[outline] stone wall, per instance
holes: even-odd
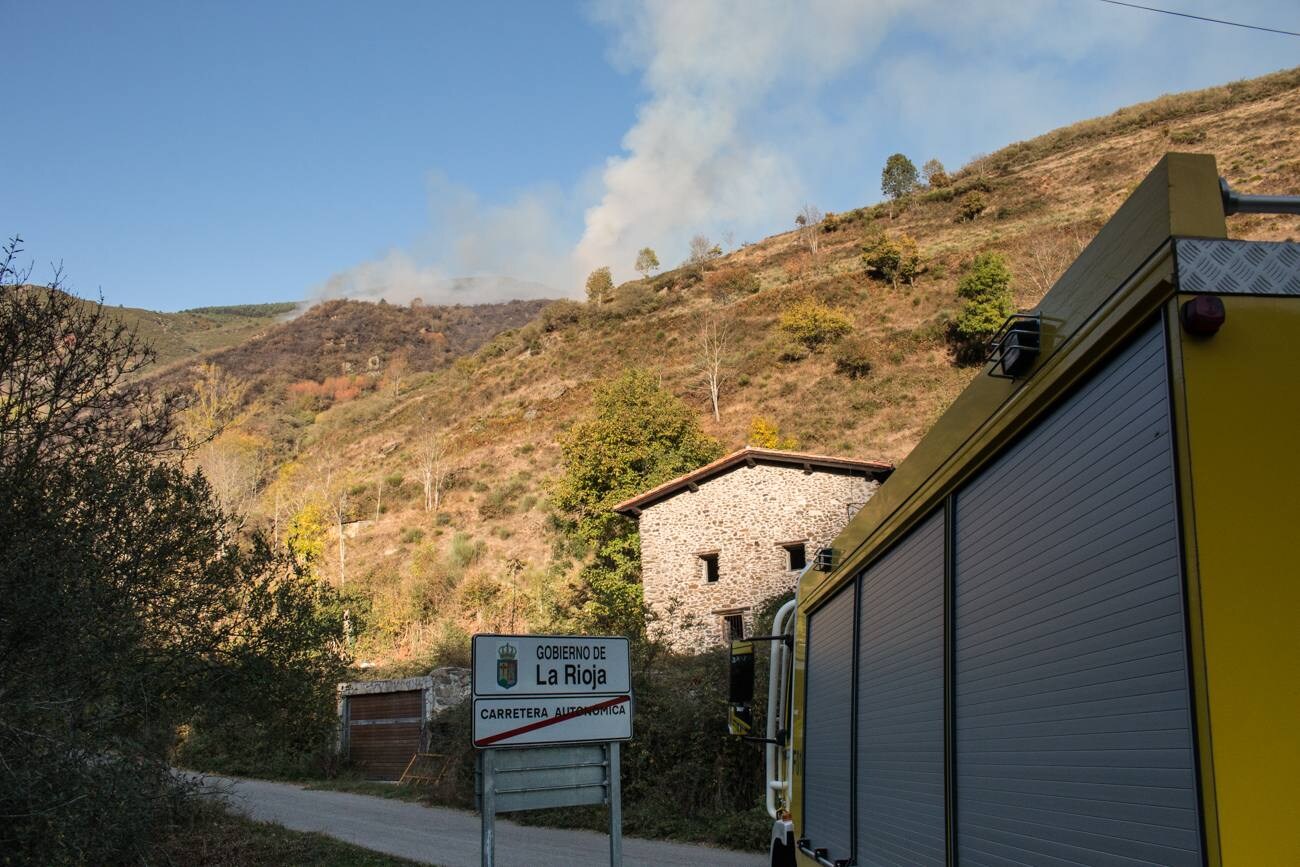
[[[809,473],[800,468],[762,464],[740,467],[700,483],[697,491],[683,491],[647,508],[639,517],[643,590],[648,604],[659,617],[655,629],[679,649],[701,649],[725,642],[722,614],[741,613],[745,618],[746,635],[752,632],[752,608],[762,601],[794,588],[798,573],[788,569],[785,543],[805,542],[809,560],[842,530],[849,518],[876,490],[880,483],[862,476],[816,469]],[[719,581],[707,584],[701,554],[718,553]]]

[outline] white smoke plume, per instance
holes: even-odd
[[[1254,75],[1287,62],[1285,41],[1262,43],[1252,34],[1167,20],[1158,15],[1066,0],[1025,0],[1012,4],[969,4],[916,0],[593,0],[590,15],[612,33],[611,63],[639,75],[647,95],[621,148],[574,190],[531,190],[505,206],[488,206],[442,180],[433,184],[435,227],[425,242],[333,276],[318,294],[448,303],[582,294],[582,280],[593,268],[609,266],[617,279],[631,278],[637,249],[652,246],[667,269],[684,259],[691,235],[752,240],[790,225],[800,206],[814,199],[809,190],[849,189],[848,201],[858,205],[878,195],[878,173],[890,151],[909,150],[916,161],[939,155],[955,168],[972,154],[1168,91],[1215,84],[1239,74],[1239,58],[1256,57]],[[1263,21],[1282,14],[1295,0],[1257,0]],[[820,97],[847,83],[853,92],[828,111]],[[1212,10],[1213,0],[1189,0],[1200,11]]]
[[[423,239],[410,250],[392,249],[377,258],[333,275],[312,291],[313,301],[334,298],[405,303],[417,298],[434,305],[491,303],[514,299],[555,298],[571,293],[575,281],[570,260],[571,239],[565,237],[556,216],[565,206],[565,197],[556,191],[529,191],[503,206],[486,206],[472,193],[436,175],[429,180],[429,197],[434,223]]]
[[[617,35],[616,57],[644,69],[644,82],[652,94],[623,140],[626,154],[608,160],[602,176],[604,191],[599,202],[586,212],[585,231],[574,253],[580,271],[607,264],[626,277],[639,247],[657,243],[675,252],[685,248],[685,238],[701,230],[732,231],[771,230],[773,214],[794,214],[805,194],[798,164],[754,133],[755,122],[764,118],[773,89],[792,85],[810,92],[874,50],[902,3],[895,0],[803,0],[728,0],[724,2],[607,0],[596,8],[597,18],[611,26]]]

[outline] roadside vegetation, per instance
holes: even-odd
[[[33,287],[20,263],[21,241],[13,239],[0,254],[0,707],[0,850],[6,864],[58,864],[144,862],[161,837],[195,807],[195,791],[171,773],[172,752],[200,745],[261,764],[279,762],[308,768],[332,761],[325,736],[333,727],[333,685],[347,665],[343,612],[338,595],[221,508],[205,476],[186,469],[177,395],[153,391],[138,375],[156,358],[153,351],[99,305],[87,304],[63,292],[57,272],[48,287]]]
[[[264,867],[268,865],[312,865],[316,867],[409,867],[417,862],[378,853],[345,843],[322,834],[292,831],[278,825],[258,822],[231,813],[215,803],[196,804],[177,821],[166,828],[162,838],[150,852],[146,863],[185,865],[189,867]]]

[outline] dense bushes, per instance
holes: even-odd
[[[249,540],[216,504],[205,479],[182,466],[174,427],[175,399],[152,393],[138,375],[154,356],[98,305],[87,305],[58,290],[24,286],[26,275],[13,273],[14,243],[0,263],[0,367],[4,411],[0,413],[0,818],[0,857],[10,864],[124,863],[143,859],[156,830],[185,795],[168,769],[168,754],[178,724],[215,742],[303,762],[318,754],[335,682],[342,670],[342,619],[332,593],[309,580],[254,536]]]

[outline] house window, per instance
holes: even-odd
[[[702,569],[704,577],[707,583],[716,583],[719,579],[719,555],[716,553],[699,554],[699,558],[702,563]]]
[[[724,631],[727,640],[738,640],[744,638],[744,621],[743,614],[737,613],[738,614],[723,615]]]
[[[786,553],[787,563],[786,570],[801,570],[805,568],[807,564],[806,543],[802,542],[787,544],[782,546]]]

